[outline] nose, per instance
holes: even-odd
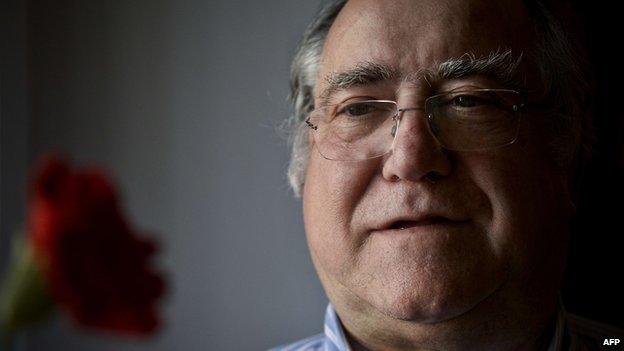
[[[431,133],[424,115],[425,111],[420,108],[399,109],[399,123],[391,153],[384,163],[382,171],[383,177],[390,181],[404,180],[416,182],[431,181],[443,178],[451,172],[452,164],[448,152],[442,148]]]

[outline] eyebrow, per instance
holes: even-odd
[[[491,79],[499,83],[508,88],[523,89],[525,84],[518,79],[518,68],[523,57],[522,53],[515,57],[510,49],[503,52],[498,50],[485,56],[477,58],[473,53],[467,53],[458,58],[452,58],[439,64],[432,78],[440,80],[445,80],[458,79],[470,76],[480,75]]]
[[[416,81],[423,78],[429,83],[433,81],[459,79],[471,76],[484,76],[502,84],[506,87],[516,89],[521,89],[525,86],[517,79],[518,68],[522,58],[522,53],[515,58],[511,50],[502,51],[498,50],[486,56],[478,57],[471,53],[467,53],[457,58],[450,58],[440,63],[433,70],[427,69],[422,69],[417,72],[406,77],[403,81]],[[332,95],[339,91],[348,89],[355,86],[369,85],[398,78],[401,74],[391,67],[383,64],[372,62],[363,62],[346,71],[328,75],[325,79],[328,84],[324,91],[319,95],[321,106],[327,105]]]
[[[355,86],[371,85],[379,82],[386,81],[397,78],[399,75],[397,71],[386,65],[367,61],[359,63],[354,67],[346,71],[339,73],[335,73],[328,75],[325,79],[328,84],[324,91],[320,95],[321,105],[326,105],[332,95],[338,91],[345,90]]]

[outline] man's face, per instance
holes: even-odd
[[[481,302],[503,291],[520,291],[537,280],[558,281],[564,254],[569,199],[563,177],[548,156],[548,138],[539,122],[539,113],[529,108],[522,117],[518,139],[512,145],[483,151],[459,152],[442,149],[429,132],[422,111],[405,111],[392,152],[382,157],[360,162],[326,161],[312,146],[303,192],[304,220],[312,258],[327,293],[339,311],[346,306],[353,310],[375,310],[393,318],[426,322],[442,321],[468,312]],[[386,99],[398,101],[399,107],[421,107],[427,97],[441,92],[464,87],[483,88],[506,88],[503,83],[488,77],[474,75],[451,80],[430,81],[416,78],[424,70],[434,70],[439,63],[469,53],[479,58],[510,48],[515,55],[525,54],[517,73],[529,90],[539,88],[529,56],[532,29],[522,2],[448,0],[400,1],[349,1],[333,24],[324,47],[316,92],[316,102],[329,83],[327,77],[350,69],[364,62],[380,63],[401,73],[398,78],[337,91],[329,99],[331,104],[360,99]],[[386,230],[402,226],[409,227],[402,230]]]

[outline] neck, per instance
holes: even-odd
[[[346,337],[354,351],[367,350],[469,350],[495,350],[538,351],[547,350],[554,333],[556,318],[556,306],[557,294],[555,289],[548,294],[530,294],[515,287],[503,287],[465,313],[450,319],[433,323],[420,323],[416,321],[399,320],[380,313],[370,305],[339,304],[335,306],[344,328]]]
[[[553,319],[553,323],[540,334],[532,339],[515,341],[508,339],[503,340],[495,338],[491,338],[487,341],[482,339],[475,341],[469,339],[470,334],[462,333],[455,334],[462,337],[461,343],[456,340],[447,337],[446,342],[434,343],[440,346],[433,346],[431,341],[434,337],[425,343],[419,343],[420,346],[404,342],[395,342],[389,349],[390,340],[379,339],[377,340],[361,340],[356,338],[349,332],[345,331],[347,339],[352,351],[394,350],[408,350],[412,351],[423,350],[464,350],[468,349],[491,350],[516,350],[547,351],[554,334],[555,324]]]

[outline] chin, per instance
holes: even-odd
[[[487,298],[496,290],[496,286],[475,285],[468,282],[444,282],[438,281],[430,284],[424,284],[427,288],[400,284],[384,284],[375,288],[368,289],[361,297],[367,301],[376,309],[383,314],[394,319],[424,323],[435,323],[449,320],[468,313],[483,300]]]
[[[475,304],[466,303],[465,301],[449,300],[443,297],[424,302],[419,301],[400,299],[394,303],[383,303],[375,306],[380,312],[392,318],[402,320],[423,323],[433,323],[440,322],[454,318],[470,310]]]

